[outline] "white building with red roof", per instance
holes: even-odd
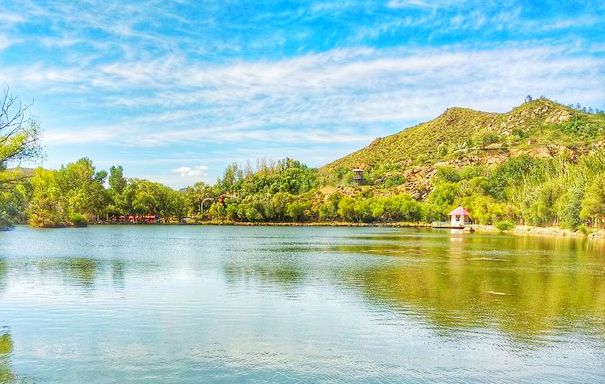
[[[472,223],[471,219],[470,214],[466,209],[461,206],[459,206],[449,213],[451,220],[451,226],[458,226],[462,227]]]

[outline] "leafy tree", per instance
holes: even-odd
[[[31,195],[31,183],[26,181],[15,185],[12,189],[5,191],[0,191],[0,228],[5,227],[10,227],[17,223],[23,223],[27,222],[27,209]]]
[[[541,180],[544,174],[543,172],[545,165],[543,161],[533,158],[528,155],[523,155],[510,159],[498,167],[494,173],[489,179],[489,183],[487,187],[487,192],[498,200],[503,201],[507,199],[507,188],[512,185],[516,184],[525,179]]]
[[[87,158],[82,158],[74,163],[70,163],[62,167],[57,173],[57,180],[62,196],[66,199],[68,212],[70,214],[80,214],[85,216],[88,221],[97,220],[104,212],[108,202],[108,197],[103,184],[107,175],[106,171],[96,172],[91,160]]]
[[[581,217],[586,220],[590,220],[594,226],[598,225],[603,223],[605,218],[605,173],[603,173],[594,179],[594,180],[588,187],[584,198],[582,202]]]
[[[111,166],[110,169],[108,181],[110,190],[113,194],[121,194],[124,190],[127,185],[127,181],[123,174],[123,167],[119,165],[117,166]]]
[[[582,203],[584,196],[584,190],[582,187],[574,186],[568,189],[567,189],[558,201],[557,209],[561,214],[561,224],[566,228],[574,230],[578,228],[583,222],[581,215]]]
[[[451,166],[442,166],[437,168],[437,171],[435,177],[435,182],[446,182],[455,183],[460,181],[461,177],[457,169]]]
[[[203,182],[198,182],[191,186],[186,188],[184,192],[185,202],[189,214],[193,215],[197,214],[201,214],[210,207],[215,196],[213,194],[212,188]]]
[[[453,206],[455,201],[460,195],[460,190],[459,186],[455,183],[442,183],[444,184],[439,184],[433,189],[429,195],[428,200],[440,208],[441,212],[446,213]]]
[[[343,195],[339,193],[332,193],[324,198],[324,201],[319,205],[318,212],[319,219],[323,221],[332,221],[337,220],[339,215],[338,212],[339,207],[339,203]]]
[[[62,197],[56,171],[46,170],[38,168],[31,179],[31,184],[33,189],[29,207],[29,221],[34,226],[46,226],[50,227],[63,226],[67,224],[67,209],[65,201]]]

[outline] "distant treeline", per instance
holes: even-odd
[[[351,186],[348,177],[335,186],[318,172],[295,160],[287,159],[271,164],[263,162],[254,170],[231,164],[213,186],[202,182],[178,191],[153,181],[125,178],[121,166],[110,167],[109,171],[97,171],[89,159],[84,158],[55,170],[36,169],[31,177],[16,184],[9,190],[2,192],[0,200],[2,225],[27,222],[35,226],[53,227],[112,221],[133,215],[155,215],[163,222],[180,222],[187,217],[191,221],[277,222],[326,222],[335,221],[358,222],[428,222],[446,219],[446,214],[460,203],[470,211],[476,224],[494,224],[500,221],[540,226],[559,226],[574,229],[602,226],[605,213],[605,151],[596,151],[575,160],[564,153],[554,158],[546,159],[522,155],[495,166],[439,167],[432,181],[432,190],[421,202],[387,184]]]

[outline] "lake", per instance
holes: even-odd
[[[23,227],[0,233],[0,383],[154,383],[262,382],[533,383],[584,383],[605,381],[605,244],[579,239],[520,237],[496,234],[467,234],[442,231],[384,228],[161,226],[94,226],[86,228],[39,230]]]

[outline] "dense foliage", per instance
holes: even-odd
[[[120,216],[144,215],[150,214],[158,215],[161,220],[167,221],[184,216],[185,199],[182,194],[159,183],[135,179],[126,180],[123,176],[121,167],[112,167],[109,174],[105,171],[96,171],[91,161],[86,157],[74,163],[67,164],[56,171],[37,168],[27,184],[31,186],[28,205],[29,221],[33,226],[56,227],[71,225],[84,225],[89,222],[110,221],[110,217],[115,221],[120,221]],[[109,175],[109,188],[105,188],[105,182]]]
[[[439,169],[435,187],[428,198],[438,203],[447,202],[459,202],[474,213],[474,219],[481,223],[490,223],[506,219],[522,224],[542,226],[561,226],[574,229],[583,224],[596,225],[601,223],[605,214],[605,196],[602,192],[603,180],[605,176],[605,152],[599,151],[587,155],[576,162],[563,156],[550,159],[539,159],[525,155],[513,158],[496,167],[468,167],[460,170],[448,169]]]

